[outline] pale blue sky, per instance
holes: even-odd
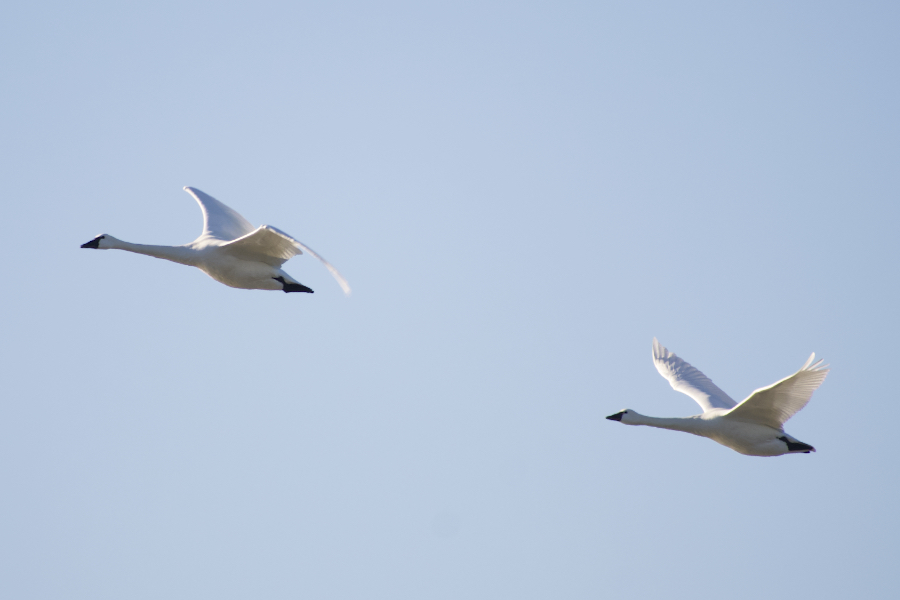
[[[274,598],[459,599],[630,598],[893,597],[898,528],[896,365],[900,135],[900,9],[891,2],[526,2],[236,3],[179,1],[133,6],[116,3],[14,3],[0,20],[2,143],[0,174],[7,208],[0,445],[0,597],[43,599]],[[797,370],[813,350],[834,367],[827,381],[786,429],[819,452],[771,459],[743,457],[704,438],[609,423],[602,418],[626,406],[656,416],[689,416],[699,409],[660,378],[649,359],[653,335],[738,399]],[[194,269],[130,254],[77,248],[102,231],[132,242],[180,244],[195,238],[202,218],[185,184],[212,194],[256,224],[271,223],[313,247],[341,269],[355,290],[348,300],[316,261],[296,257],[285,270],[317,291],[315,295],[230,290]]]

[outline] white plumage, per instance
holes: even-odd
[[[642,415],[628,408],[607,418],[629,425],[644,425],[686,432],[709,438],[743,454],[758,456],[774,456],[791,453],[814,453],[814,448],[785,433],[783,429],[784,423],[805,406],[827,375],[828,369],[822,360],[814,363],[814,352],[799,371],[769,386],[758,389],[738,404],[701,372],[665,348],[654,337],[653,344],[653,361],[658,371],[674,389],[688,395],[700,405],[704,413],[689,418],[658,418]]]
[[[197,188],[185,187],[186,191],[198,202],[204,217],[202,234],[191,243],[181,246],[165,246],[134,244],[103,234],[84,244],[81,248],[106,249],[119,249],[164,259],[199,268],[215,280],[231,287],[246,289],[281,290],[288,292],[313,292],[310,288],[301,284],[280,268],[288,259],[306,252],[320,260],[332,274],[345,293],[349,295],[350,288],[347,282],[331,264],[307,246],[276,228],[266,225],[255,228],[237,212]]]

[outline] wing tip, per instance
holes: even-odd
[[[825,359],[820,359],[814,363],[815,357],[815,352],[813,352],[808,359],[801,369],[801,371],[824,372],[828,373],[830,365],[828,364],[823,364]]]
[[[654,360],[665,359],[671,357],[671,353],[660,343],[656,337],[654,336],[652,346],[652,355]]]
[[[352,291],[346,279],[339,273],[335,267],[321,257],[317,256],[334,278],[344,292],[345,296],[349,297],[351,295]]]
[[[292,241],[298,250],[303,250],[320,261],[332,275],[347,297],[351,295],[351,289],[347,281],[333,265],[323,257],[314,251],[308,246],[271,226],[266,226],[285,236]]]
[[[185,191],[195,199],[199,203],[203,206],[203,203],[200,196],[203,192],[191,186],[184,186],[183,189]]]

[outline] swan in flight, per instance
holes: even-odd
[[[288,259],[306,252],[320,260],[331,273],[346,294],[350,295],[350,287],[342,275],[327,261],[307,246],[276,228],[266,225],[255,228],[238,213],[209,195],[195,188],[185,186],[186,191],[199,203],[204,219],[203,231],[199,237],[191,243],[180,246],[167,246],[136,244],[123,241],[105,233],[80,246],[92,249],[118,249],[155,257],[198,268],[217,281],[231,287],[245,289],[280,290],[286,292],[314,292],[310,288],[298,282],[280,268]]]
[[[783,429],[784,423],[805,406],[814,392],[824,380],[829,370],[822,360],[814,363],[814,352],[799,371],[767,387],[758,389],[738,404],[701,372],[665,348],[654,337],[652,356],[656,368],[674,389],[689,396],[703,408],[703,414],[685,418],[659,418],[644,416],[628,408],[605,418],[629,425],[643,425],[686,432],[709,438],[742,454],[754,456],[777,456],[785,454],[815,452],[815,448],[785,433]]]

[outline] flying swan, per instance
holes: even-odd
[[[644,416],[628,408],[605,418],[629,425],[643,425],[685,432],[709,438],[742,454],[754,456],[777,456],[785,454],[815,452],[815,448],[785,433],[783,429],[784,423],[805,406],[814,392],[823,382],[829,370],[822,360],[814,363],[814,352],[799,371],[767,387],[758,389],[738,404],[701,372],[665,348],[654,337],[652,356],[656,368],[674,389],[688,395],[700,405],[704,412],[700,415],[684,418],[659,418]]]
[[[186,191],[199,203],[204,219],[203,231],[199,237],[191,243],[180,246],[169,246],[134,244],[103,234],[82,245],[81,248],[102,249],[119,249],[163,259],[198,268],[217,281],[232,288],[272,290],[313,293],[312,289],[298,282],[280,268],[288,259],[306,252],[320,260],[331,273],[346,294],[350,295],[350,287],[342,275],[327,261],[307,246],[276,228],[266,225],[255,228],[238,213],[209,195],[195,188],[185,186]]]

